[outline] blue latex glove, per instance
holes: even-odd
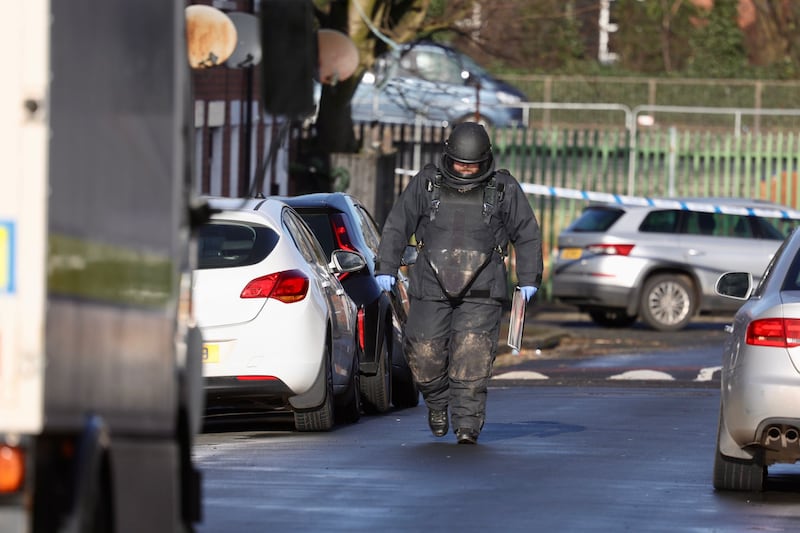
[[[394,285],[396,281],[396,277],[389,275],[377,275],[376,278],[377,283],[383,291],[390,291]]]
[[[526,301],[529,302],[537,292],[539,290],[533,286],[523,286],[519,288],[521,292]]]

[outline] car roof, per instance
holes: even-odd
[[[788,210],[793,210],[790,207],[763,199],[754,199],[735,197],[659,197],[657,198],[650,198],[654,205],[646,205],[630,203],[600,202],[595,202],[589,205],[592,207],[609,207],[629,209],[638,209],[669,208],[671,204],[677,202],[688,205],[707,206],[711,205],[733,207]]]
[[[204,197],[209,206],[214,212],[212,216],[215,218],[235,216],[238,218],[243,216],[253,220],[260,215],[276,220],[280,220],[280,215],[283,209],[289,207],[286,203],[276,198],[271,197],[265,198],[246,198],[210,197]]]
[[[333,207],[341,211],[346,211],[350,209],[351,205],[359,203],[351,196],[345,193],[339,192],[332,192],[330,193],[312,193],[290,197],[279,197],[280,200],[293,207]]]

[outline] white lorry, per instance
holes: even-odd
[[[4,533],[61,531],[154,533],[192,530],[201,513],[200,475],[192,462],[192,441],[201,423],[203,396],[200,335],[192,324],[189,280],[193,258],[191,232],[191,168],[192,103],[185,35],[185,2],[173,0],[24,0],[4,4],[5,27],[0,36],[4,72],[0,90],[0,473],[0,530]]]

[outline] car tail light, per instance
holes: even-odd
[[[594,254],[601,255],[617,255],[628,256],[634,247],[634,244],[594,244],[586,247],[586,250]]]
[[[235,378],[239,381],[275,381],[279,379],[274,376],[264,375],[249,375],[245,376],[238,376]]]
[[[359,348],[363,351],[365,347],[365,311],[363,307],[359,307],[357,315],[358,338]]]
[[[330,219],[336,243],[337,248],[355,252],[359,251],[353,245],[348,233],[346,223],[346,218],[344,214],[338,213],[330,215]],[[347,277],[350,273],[345,272],[337,275],[340,281]]]
[[[338,248],[350,251],[357,251],[353,245],[348,233],[346,225],[346,218],[342,213],[332,214],[330,218],[334,234]]]
[[[293,303],[304,299],[307,294],[309,286],[309,281],[303,272],[296,270],[289,270],[260,277],[250,281],[240,294],[240,298],[271,298],[276,299],[285,303]]]
[[[22,489],[25,476],[25,462],[24,453],[21,448],[4,444],[0,444],[0,494],[8,494],[20,491]]]
[[[769,318],[752,321],[747,327],[746,340],[747,345],[762,346],[782,347],[787,348],[800,346],[800,319]]]

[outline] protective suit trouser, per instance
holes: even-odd
[[[500,303],[489,300],[477,301],[430,301],[411,298],[406,329],[405,352],[409,365],[427,405],[431,409],[443,410],[449,408],[452,429],[467,428],[480,432],[484,423],[488,383],[496,353],[500,319],[502,311]]]

